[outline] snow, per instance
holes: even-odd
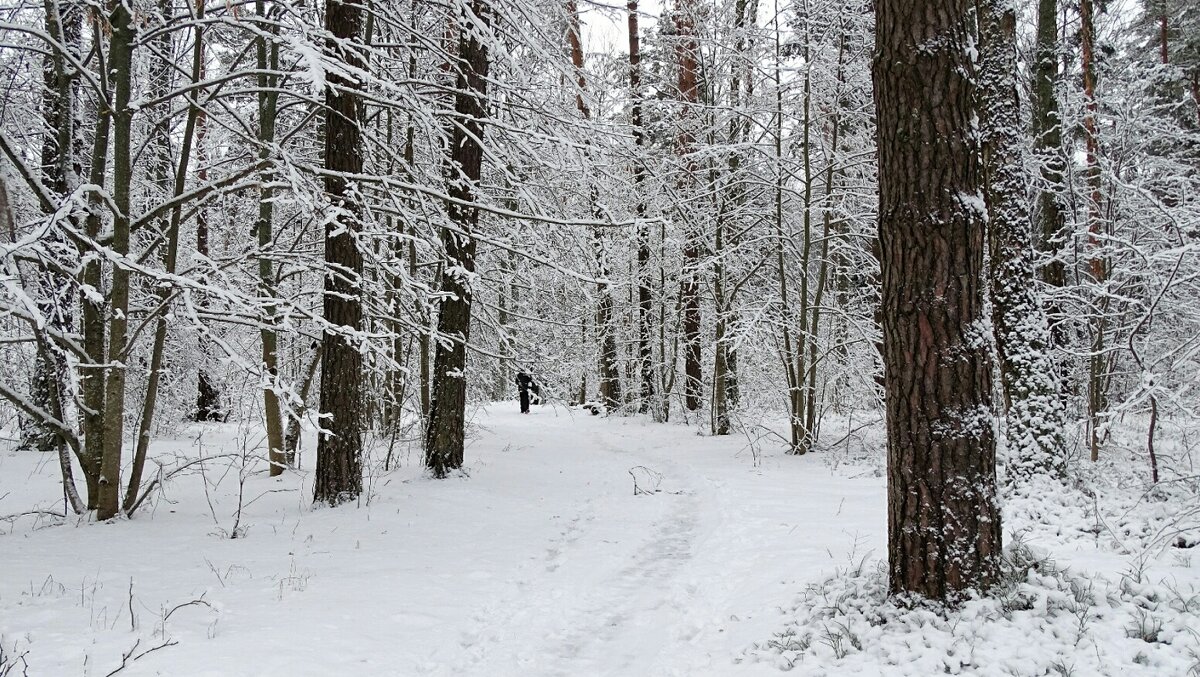
[[[382,472],[383,449],[368,465],[368,497],[357,505],[313,509],[308,471],[269,478],[260,458],[261,432],[243,426],[208,424],[154,444],[152,455],[169,467],[205,456],[209,460],[174,478],[143,514],[111,524],[77,523],[39,514],[0,520],[0,643],[8,660],[23,655],[30,675],[108,675],[137,644],[121,675],[775,675],[786,669],[812,675],[1037,674],[1074,665],[1075,674],[1184,675],[1200,663],[1200,559],[1187,550],[1152,558],[1117,551],[1089,529],[1085,500],[1068,500],[1067,489],[1043,489],[1005,505],[1006,542],[1015,530],[1044,563],[1011,573],[1003,596],[970,602],[956,612],[900,607],[884,598],[886,480],[879,475],[879,431],[859,453],[829,449],[797,458],[740,437],[702,437],[689,428],[542,405],[521,416],[515,403],[495,403],[473,413],[465,474],[439,481],[424,476],[418,450],[400,453],[401,468]],[[50,454],[0,450],[0,515],[56,508],[56,461]],[[1179,524],[1181,493],[1164,502],[1123,503],[1114,495],[1102,496],[1126,521],[1109,518],[1111,528]]]
[[[272,480],[259,464],[246,477],[238,540],[226,537],[234,532],[245,431],[233,426],[195,426],[190,437],[157,444],[153,452],[164,461],[223,453],[204,472],[175,478],[151,511],[114,524],[46,527],[46,519],[20,518],[0,537],[0,633],[11,655],[26,652],[30,675],[106,675],[139,639],[139,652],[168,640],[178,642],[128,664],[121,675],[437,675],[762,674],[765,665],[735,663],[742,648],[776,630],[778,603],[850,554],[883,551],[884,486],[881,478],[839,478],[817,457],[798,458],[744,451],[745,439],[698,437],[691,430],[544,406],[522,417],[513,402],[478,411],[468,455],[469,476],[439,481],[424,478],[415,452],[400,470],[368,476],[369,505],[311,509],[310,478],[290,473]],[[0,514],[19,512],[55,493],[55,467],[49,455],[0,451]],[[632,470],[639,466],[663,475],[657,493],[634,495]]]

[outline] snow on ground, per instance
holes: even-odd
[[[164,495],[129,522],[51,526],[52,518],[33,515],[0,523],[0,641],[10,661],[22,656],[30,675],[107,675],[129,657],[121,675],[775,675],[775,663],[743,659],[746,648],[776,633],[796,594],[838,567],[885,554],[885,484],[875,473],[834,469],[818,455],[797,458],[747,446],[746,438],[698,436],[685,427],[592,416],[547,406],[521,417],[513,404],[497,404],[479,412],[468,457],[469,477],[436,481],[423,477],[415,452],[398,471],[371,473],[369,502],[335,509],[311,508],[310,476],[267,477],[260,464],[243,470],[242,456],[259,442],[234,426],[203,426],[153,447],[167,461],[225,454],[171,480]],[[0,450],[0,515],[55,508],[56,468],[50,455]]]
[[[785,603],[779,626],[772,636],[747,647],[744,658],[804,675],[876,675],[924,677],[935,674],[996,675],[1200,677],[1200,547],[1200,484],[1186,439],[1173,439],[1161,483],[1152,486],[1143,449],[1115,444],[1106,449],[1101,463],[1076,462],[1066,486],[1043,477],[1004,493],[1003,510],[1006,548],[1001,582],[987,599],[970,599],[957,608],[902,604],[888,597],[884,559],[866,559],[837,569],[811,583]]]

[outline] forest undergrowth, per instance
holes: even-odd
[[[1006,542],[1000,583],[985,596],[973,595],[954,606],[889,596],[886,562],[873,553],[850,559],[818,583],[808,585],[780,609],[779,629],[771,638],[746,648],[743,658],[809,674],[844,674],[874,669],[902,675],[959,674],[996,675],[1200,675],[1200,575],[1200,478],[1195,467],[1197,445],[1194,431],[1178,430],[1168,435],[1161,481],[1152,485],[1143,450],[1134,445],[1145,436],[1144,422],[1113,426],[1113,454],[1096,464],[1073,462],[1066,483],[1043,477],[1001,491]],[[883,459],[861,444],[831,450],[830,462],[882,468]]]

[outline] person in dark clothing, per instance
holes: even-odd
[[[520,409],[522,414],[529,414],[530,394],[531,389],[535,389],[536,385],[532,377],[523,370],[519,370],[516,376],[516,382],[519,391]]]

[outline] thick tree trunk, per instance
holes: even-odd
[[[875,0],[877,47],[873,65],[879,157],[880,220],[879,227],[882,274],[882,319],[888,443],[889,555],[890,588],[894,594],[913,593],[936,600],[950,600],[968,589],[986,590],[997,578],[1001,548],[1000,514],[996,504],[994,424],[991,397],[992,360],[980,327],[985,327],[983,265],[986,212],[982,199],[972,53],[975,31],[972,0]]]
[[[990,276],[992,295],[992,317],[1007,408],[1008,466],[1012,475],[1025,477],[1045,473],[1062,476],[1067,453],[1061,433],[1066,423],[1050,354],[1050,334],[1037,289],[1018,130],[1020,123],[1019,103],[1015,81],[1016,71],[1015,14],[1010,5],[1003,9],[999,0],[977,0],[982,61],[979,76],[980,110],[984,148],[983,184],[989,214]]]
[[[426,463],[435,477],[442,478],[463,465],[466,397],[466,345],[469,338],[472,297],[470,277],[475,269],[476,241],[473,234],[478,225],[479,211],[474,204],[480,184],[483,160],[484,121],[487,115],[487,80],[489,68],[488,36],[480,32],[490,28],[492,11],[488,0],[471,0],[468,10],[474,17],[464,22],[458,45],[459,64],[455,98],[456,122],[451,136],[447,170],[449,201],[446,208],[454,229],[444,228],[441,234],[447,264],[442,276],[441,290],[444,295],[440,308],[432,380],[431,406],[426,438]]]
[[[357,499],[362,490],[363,398],[362,357],[354,335],[363,329],[361,286],[363,259],[357,243],[360,209],[347,176],[362,173],[363,158],[359,124],[359,84],[338,73],[329,73],[325,97],[325,142],[324,146],[325,188],[333,215],[327,222],[325,236],[325,276],[323,316],[331,328],[325,331],[321,356],[320,431],[318,436],[314,502],[336,505]],[[328,54],[355,69],[366,68],[357,47],[361,37],[363,8],[359,0],[326,0],[325,28],[332,35],[325,45]],[[283,454],[282,440],[277,452]]]

